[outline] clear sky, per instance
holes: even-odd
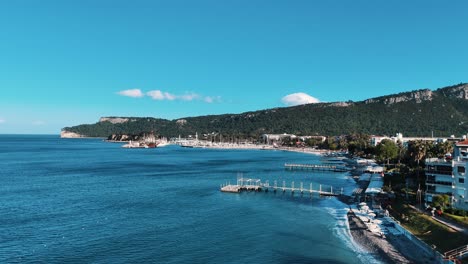
[[[356,101],[383,95],[424,88],[433,89],[468,81],[468,1],[446,1],[322,0],[286,0],[178,1],[57,0],[0,1],[0,133],[59,133],[62,127],[95,122],[102,116],[148,116],[171,119],[208,114],[237,113],[309,102]]]

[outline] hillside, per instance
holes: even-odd
[[[466,134],[468,130],[468,84],[461,84],[438,89],[434,91],[426,89],[379,97],[357,102],[342,102],[310,104],[290,107],[278,108],[235,114],[215,115],[183,118],[176,120],[169,120],[147,117],[143,118],[131,117],[105,117],[95,124],[81,125],[63,128],[62,132],[73,132],[83,136],[94,137],[106,137],[112,134],[138,134],[142,132],[153,131],[161,136],[171,137],[181,135],[219,133],[226,136],[247,137],[255,138],[264,133],[291,133],[299,135],[338,135],[356,133],[361,133],[381,135],[393,135],[397,132],[401,132],[406,136],[427,136],[433,132],[435,136],[445,136]]]

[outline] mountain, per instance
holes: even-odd
[[[468,130],[468,84],[462,83],[457,85],[441,88],[433,91],[426,89],[373,98],[358,102],[343,102],[308,104],[290,107],[277,108],[234,114],[214,115],[182,118],[177,120],[170,120],[147,117],[102,117],[98,123],[62,128],[62,134],[66,137],[67,133],[77,133],[73,136],[100,137],[107,137],[112,134],[135,134],[152,131],[159,135],[168,137],[194,135],[197,131],[199,135],[208,134],[219,134],[229,137],[255,138],[264,133],[290,133],[298,135],[326,135],[330,136],[357,133],[381,135],[393,135],[399,131],[406,136],[426,136],[432,133],[436,136],[445,136],[466,134]]]

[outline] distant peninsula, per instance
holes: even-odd
[[[135,135],[151,131],[160,136],[168,138],[172,137],[193,135],[197,134],[206,136],[215,135],[248,139],[254,139],[263,134],[274,133],[290,133],[298,135],[320,135],[335,136],[356,133],[361,133],[379,135],[392,135],[399,132],[409,136],[426,136],[432,134],[436,136],[445,136],[466,134],[468,130],[468,83],[459,84],[434,90],[425,89],[378,97],[356,102],[351,101],[341,102],[308,104],[290,107],[284,107],[234,114],[213,115],[181,118],[176,120],[171,120],[149,117],[102,117],[96,124],[85,124],[63,128],[60,136],[65,138],[92,137],[107,137],[114,135],[130,134]]]

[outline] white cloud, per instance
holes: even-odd
[[[127,90],[119,91],[118,94],[124,96],[130,97],[137,98],[143,97],[144,95],[140,89],[129,89]]]
[[[164,95],[165,99],[170,100],[171,100],[171,101],[176,99],[177,97],[177,96],[167,92],[164,92]]]
[[[36,126],[39,126],[47,124],[45,122],[40,120],[35,120],[37,121],[33,121],[32,124]]]
[[[5,123],[7,121],[4,119],[0,118],[0,124]]]
[[[206,96],[204,99],[205,102],[208,103],[220,102],[221,101],[221,97],[219,96]]]
[[[311,96],[305,93],[300,92],[298,93],[294,93],[283,97],[281,100],[285,105],[292,106],[306,104],[314,103],[318,103],[320,102],[318,99]]]
[[[165,98],[164,94],[159,90],[153,90],[155,91],[150,91],[145,94],[149,96],[153,99],[156,100],[164,100]]]
[[[186,93],[182,95],[178,95],[167,92],[164,92],[160,90],[154,90],[146,93],[148,96],[155,100],[167,100],[172,101],[176,100],[189,101],[198,100],[202,97],[201,96],[195,93]]]
[[[161,101],[165,100],[172,101],[176,100],[187,101],[195,101],[193,100],[203,101],[207,103],[220,102],[220,96],[206,96],[204,97],[196,93],[191,92],[187,92],[181,95],[174,94],[166,92],[159,90],[152,90],[145,93],[138,89],[129,89],[131,90],[126,90],[118,92],[119,95],[137,98],[147,96],[155,100]]]
[[[177,97],[177,96],[167,92],[163,92],[159,90],[153,90],[146,93],[146,95],[147,95],[153,99],[156,100],[171,100],[171,101],[176,99]]]
[[[195,100],[200,98],[200,96],[198,94],[194,93],[189,93],[185,94],[181,96],[180,97],[181,100],[186,101],[190,101]]]

